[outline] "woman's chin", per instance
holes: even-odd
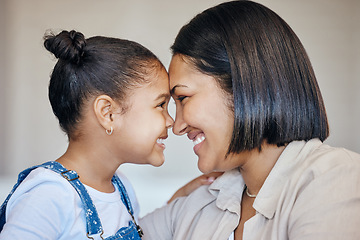
[[[202,173],[206,174],[214,171],[214,167],[211,165],[207,163],[205,162],[207,161],[202,162],[204,161],[201,161],[200,157],[198,160],[198,168]]]

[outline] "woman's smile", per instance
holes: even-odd
[[[194,147],[193,149],[194,151],[196,155],[199,149],[202,145],[203,142],[206,138],[204,133],[203,132],[199,132],[201,133],[197,133],[194,137],[190,138],[192,137],[189,137],[193,135],[189,134],[188,135],[189,139],[193,141]]]

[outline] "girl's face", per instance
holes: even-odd
[[[198,166],[200,170],[205,173],[213,171],[225,171],[239,166],[239,163],[231,155],[225,159],[231,139],[234,119],[232,111],[230,110],[226,94],[222,91],[213,77],[204,74],[196,70],[179,55],[175,55],[172,59],[169,69],[170,85],[170,91],[176,103],[176,115],[173,132],[178,135],[187,134],[188,138],[195,144],[193,149],[198,158]]]
[[[163,152],[165,148],[163,141],[168,137],[167,129],[172,126],[174,122],[168,113],[167,109],[170,97],[168,75],[165,69],[157,70],[147,76],[150,83],[143,86],[138,87],[131,91],[127,100],[128,109],[123,113],[119,122],[119,126],[114,126],[114,134],[118,134],[117,142],[118,154],[123,161],[138,164],[150,164],[154,166],[159,166],[163,164],[164,160]]]

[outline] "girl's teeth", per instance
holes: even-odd
[[[204,141],[205,140],[205,136],[203,135],[198,136],[195,140],[194,138],[193,144],[194,142],[194,145],[196,145]]]
[[[157,139],[157,143],[162,144],[164,143],[164,139],[159,139],[161,138]]]

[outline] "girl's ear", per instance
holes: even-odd
[[[100,125],[108,132],[111,131],[112,134],[112,128],[113,130],[115,124],[114,122],[113,115],[119,107],[117,103],[110,97],[106,95],[100,95],[95,99],[93,107],[94,107],[94,112]]]

